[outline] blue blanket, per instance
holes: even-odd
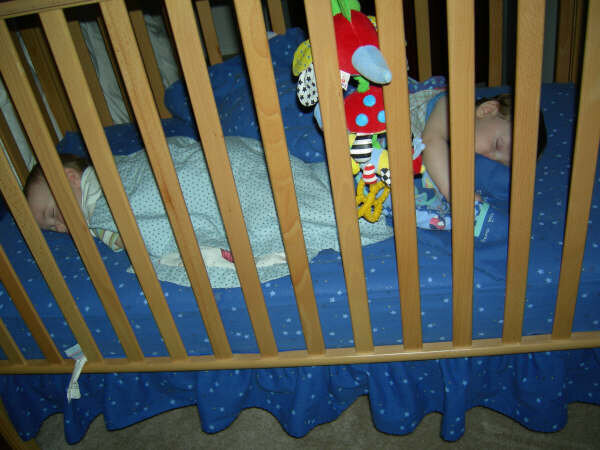
[[[262,146],[254,138],[226,137],[225,142],[260,280],[266,282],[285,276],[289,273]],[[190,287],[186,271],[180,259],[177,245],[145,151],[115,157],[117,167],[134,215],[159,279]],[[167,142],[200,249],[230,250],[201,145],[198,141],[185,137],[169,137]],[[307,163],[291,155],[290,160],[308,259],[313,260],[320,251],[327,249],[340,250],[327,167],[325,163]],[[206,265],[212,288],[240,287],[234,264],[221,258]],[[92,228],[118,232],[105,197],[99,197],[87,224]],[[382,221],[371,223],[361,220],[360,228],[363,246],[392,237],[394,232]]]

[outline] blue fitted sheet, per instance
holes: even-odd
[[[464,411],[475,405],[489,406],[514,418],[530,428],[546,431],[560,429],[566,421],[564,404],[573,401],[600,402],[600,353],[596,350],[404,363],[328,367],[151,374],[84,374],[80,381],[84,397],[67,405],[64,394],[68,375],[8,376],[0,378],[1,395],[20,433],[27,439],[35,435],[42,419],[59,410],[66,413],[65,429],[69,442],[79,441],[93,417],[103,412],[109,428],[119,428],[180,405],[197,404],[205,431],[212,432],[225,428],[244,407],[259,406],[272,412],[291,435],[301,436],[320,423],[335,419],[358,395],[369,394],[375,425],[382,431],[399,434],[410,432],[425,414],[436,410],[445,413],[442,434],[445,439],[458,439],[464,431]],[[524,334],[551,333],[560,262],[573,137],[575,86],[554,84],[542,86],[542,105],[548,130],[548,146],[537,167],[533,223]],[[425,341],[451,340],[451,233],[418,229],[423,334]],[[374,341],[376,345],[402,343],[402,332],[393,241],[389,240],[363,249]],[[473,331],[473,338],[500,337],[502,330],[506,249],[506,241],[476,242]],[[125,356],[69,236],[44,233],[88,326],[106,357]],[[339,253],[325,250],[310,264],[326,347],[343,347],[353,345],[350,317]],[[9,213],[0,218],[0,241],[59,349],[70,347],[75,341]],[[135,276],[124,271],[130,265],[126,253],[114,253],[100,243],[99,249],[145,355],[166,355],[166,351]],[[596,184],[574,323],[575,331],[600,330],[598,247],[598,188]],[[305,347],[289,276],[262,285],[277,344],[280,351]],[[191,289],[163,282],[164,292],[189,355],[210,354],[210,347]],[[240,288],[214,291],[233,352],[258,352]],[[0,314],[26,358],[41,358],[41,354],[5,291],[0,286]],[[128,153],[142,147],[134,127],[123,125],[106,129],[114,153]],[[485,185],[487,171],[496,171],[498,183],[508,185],[507,172],[478,160],[477,169],[478,184]],[[194,135],[193,128],[179,118],[163,121],[166,135]],[[81,139],[72,133],[61,144],[61,151],[81,152]],[[506,196],[495,187],[494,205],[501,211],[506,210]],[[318,158],[316,149],[308,157]]]

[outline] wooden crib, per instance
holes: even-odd
[[[410,153],[393,149],[410,147],[403,2],[392,0],[375,1],[380,45],[394,75],[394,82],[384,88],[391,170],[394,174],[393,201],[396,253],[403,256],[398,271],[403,337],[403,345],[374,346],[373,341],[344,122],[334,118],[344,116],[329,1],[305,0],[305,7],[317,78],[330,173],[355,346],[331,349],[325,347],[309,269],[267,43],[262,5],[258,0],[235,0],[235,10],[249,72],[287,257],[307,350],[278,352],[239,203],[228,160],[220,157],[226,150],[204,58],[197,57],[204,51],[210,64],[222,61],[208,1],[165,0],[164,13],[177,50],[211,175],[223,219],[260,354],[232,354],[195,237],[159,120],[169,115],[163,103],[164,90],[138,8],[128,10],[123,0],[25,0],[0,3],[1,74],[85,265],[126,354],[126,358],[103,358],[27,205],[20,186],[28,171],[0,116],[0,132],[10,160],[0,156],[0,189],[73,333],[87,357],[86,372],[116,372],[173,371],[360,363],[519,353],[600,346],[600,332],[571,332],[598,152],[600,103],[600,31],[591,24],[600,22],[600,0],[589,0],[584,50],[575,44],[583,36],[582,1],[562,2],[556,75],[558,81],[580,81],[581,95],[561,273],[552,335],[522,336],[534,186],[536,134],[529,132],[538,128],[544,25],[544,0],[519,1],[509,249],[503,335],[500,339],[472,339],[474,132],[475,41],[473,1],[447,0],[450,111],[451,121],[452,158],[453,252],[453,341],[422,343],[419,275]],[[103,129],[112,121],[71,8],[96,3],[102,13],[98,19],[110,44],[132,121],[138,123],[214,353],[208,356],[187,356],[125,195]],[[32,54],[44,93],[61,131],[81,130],[129,255],[170,356],[153,358],[143,354],[62,170],[55,148],[58,139],[16,39],[15,31],[25,16],[38,16],[41,26],[24,29],[23,41]],[[74,362],[64,357],[52,341],[4,251],[0,248],[0,278],[46,358],[39,360],[26,360],[5,327],[0,322],[0,344],[9,359],[0,362],[0,373],[70,373]],[[427,2],[415,0],[419,74],[421,79],[431,75]],[[489,85],[501,83],[501,25],[491,19]],[[286,28],[280,1],[267,1],[271,29],[282,34]],[[15,447],[22,445],[5,412],[0,419],[3,436]],[[502,9],[502,0],[490,0],[490,18]],[[583,52],[580,80],[577,54]]]

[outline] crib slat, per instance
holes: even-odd
[[[113,48],[110,41],[104,20],[100,14],[97,19],[99,30],[104,42],[106,49],[121,95],[122,100],[128,115],[128,122],[133,121],[134,115],[129,97],[124,86],[122,77],[119,71]]]
[[[165,303],[164,297],[129,205],[122,185],[107,141],[99,119],[81,66],[78,61],[76,51],[63,15],[60,9],[40,15],[59,69],[67,87],[67,91],[72,103],[99,178],[108,201],[110,202],[115,219],[120,226],[119,231],[127,249],[141,285],[151,306],[157,301]],[[120,339],[126,348],[139,348],[136,337],[129,328]],[[120,304],[113,308],[106,308],[108,316],[126,317]],[[162,322],[157,321],[160,328]]]
[[[138,278],[150,305],[154,305],[157,302],[166,303],[163,292],[157,280],[153,266],[147,252],[123,188],[103,130],[97,120],[90,101],[85,101],[85,77],[77,67],[75,56],[70,52],[67,37],[60,29],[62,20],[58,17],[59,23],[54,23],[57,18],[50,16],[47,20],[52,20],[53,36],[61,35],[64,41],[56,44],[62,55],[60,67],[65,66],[64,74],[67,86],[74,86],[69,92],[72,98],[76,115],[80,121],[83,135],[87,142],[98,175],[109,203],[114,206],[113,213],[129,255]],[[213,352],[217,358],[229,357],[231,353],[217,309],[210,315],[201,309],[202,315],[205,319],[205,327],[211,340],[217,342],[213,347]],[[200,291],[194,287],[194,292],[197,298],[206,299],[213,299],[212,304],[215,309],[212,291],[208,285],[208,289]],[[163,314],[162,310],[158,310],[157,314]]]
[[[451,174],[452,227],[453,307],[453,341],[455,346],[470,346],[472,338],[473,257],[474,189],[474,55],[474,0],[447,0],[449,72],[449,105]]]
[[[263,356],[276,356],[277,349],[252,253],[244,220],[229,160],[222,156],[227,154],[217,110],[205,62],[202,58],[197,57],[201,52],[201,44],[194,21],[193,11],[187,3],[167,0],[166,5],[180,58],[197,125],[199,129],[205,156],[213,183],[215,195],[220,209],[227,236],[234,258],[238,276],[259,348]]]
[[[3,320],[0,318],[0,346],[6,355],[9,363],[16,365],[25,365],[27,362],[18,347],[11,335]]]
[[[75,337],[90,361],[102,361],[102,357],[81,315],[46,242],[30,211],[27,201],[24,196],[19,185],[12,174],[6,157],[0,151],[0,188],[5,200],[31,251],[38,264],[40,270],[59,306]],[[0,21],[0,43],[6,48],[9,37],[5,23]],[[8,85],[8,80],[2,60],[0,60],[0,68]],[[17,58],[14,52],[12,57]],[[13,60],[8,64],[14,64]]]
[[[103,126],[109,126],[114,124],[106,99],[104,95],[95,69],[82,33],[80,24],[76,19],[69,22],[69,29],[75,45],[79,59],[82,65],[90,89]]]
[[[55,144],[58,143],[59,138],[53,125],[47,110],[45,106],[39,90],[37,88],[32,91],[39,106],[43,119],[43,120],[51,134],[51,138]],[[19,57],[20,62],[25,69],[25,72],[30,86],[36,86],[35,81],[30,69],[18,36],[17,31],[11,30],[12,39]]]
[[[0,280],[11,298],[13,303],[17,309],[46,359],[51,363],[59,364],[64,361],[53,342],[48,332],[31,302],[11,264],[2,246],[0,244]]]
[[[275,81],[260,1],[235,1],[235,5],[246,61],[249,71],[258,118],[276,206],[289,269],[296,296],[298,308],[308,352],[312,354],[324,353],[324,345],[305,245],[294,186],[292,174]]]
[[[405,46],[397,44],[405,41],[403,8],[402,3],[394,0],[377,0],[376,5],[378,29],[381,50],[389,64],[394,78],[391,84],[384,86],[385,108],[390,165],[390,171],[393,175],[392,192],[392,200],[396,246],[397,261],[398,278],[402,316],[403,341],[405,349],[418,349],[422,347],[418,252],[417,246],[414,187],[411,151],[412,145],[411,138]]]
[[[414,0],[417,48],[418,68],[419,79],[423,81],[431,77],[432,73],[431,51],[430,32],[429,7],[429,0]]]
[[[276,33],[282,35],[286,33],[286,29],[285,20],[282,7],[282,0],[267,0],[267,4],[269,16],[270,21],[272,30]]]
[[[77,126],[75,121],[63,87],[60,81],[53,61],[50,55],[47,43],[39,26],[36,20],[34,25],[23,28],[19,31],[31,59],[42,88],[43,93],[46,97],[50,108],[56,120],[60,130],[63,135],[68,131],[77,131]]]
[[[498,86],[502,84],[502,58],[503,36],[503,0],[489,0],[489,52],[488,75],[488,86]]]
[[[28,173],[28,169],[21,153],[19,149],[4,115],[1,111],[0,114],[0,137],[17,175],[22,185],[25,183]]]
[[[139,54],[123,1],[107,1],[100,4],[128,92],[129,92],[137,121],[156,180],[191,284],[194,288],[197,300],[201,302],[201,296],[207,288],[205,270],[196,238],[165,138]],[[168,319],[169,327],[163,324],[163,338],[179,346],[181,341],[166,302],[154,304],[156,311],[164,311],[158,315],[155,312],[156,319],[163,321]],[[227,347],[223,347],[224,356]]]
[[[369,312],[361,244],[359,234],[354,192],[354,188],[346,129],[345,115],[341,92],[339,69],[330,2],[319,0],[305,0],[305,5],[313,58],[319,95],[319,102],[323,119],[325,141],[342,260],[354,335],[355,348],[358,353],[373,351],[373,346],[370,316]]]
[[[223,59],[220,51],[218,39],[213,19],[209,0],[198,0],[195,2],[201,29],[210,65],[221,63]]]
[[[539,109],[541,90],[541,74],[543,47],[545,0],[531,0],[526,2],[519,2],[518,8],[517,41],[517,68],[515,82],[515,95],[513,129],[513,155],[512,159],[510,217],[505,308],[503,340],[507,342],[516,342],[521,339],[524,306],[527,283],[527,272],[531,234],[531,228],[537,152],[537,134],[539,118]]]
[[[145,68],[159,113],[161,118],[170,118],[171,114],[164,104],[164,98],[165,90],[160,72],[150,39],[144,18],[143,11],[139,9],[129,11],[129,15],[138,45],[142,56],[142,60]]]
[[[600,113],[600,33],[598,26],[600,19],[600,0],[589,0],[585,50],[581,83],[581,92],[578,115],[566,224],[565,235],[553,332],[553,339],[563,339],[569,337],[571,333],[588,225],[589,212],[595,180],[595,175],[600,137],[600,128],[598,124]]]

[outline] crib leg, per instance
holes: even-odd
[[[11,421],[1,399],[0,400],[0,433],[5,442],[13,449],[18,450],[24,449],[31,450],[39,450],[39,447],[34,439],[27,441],[23,441],[18,434]]]

